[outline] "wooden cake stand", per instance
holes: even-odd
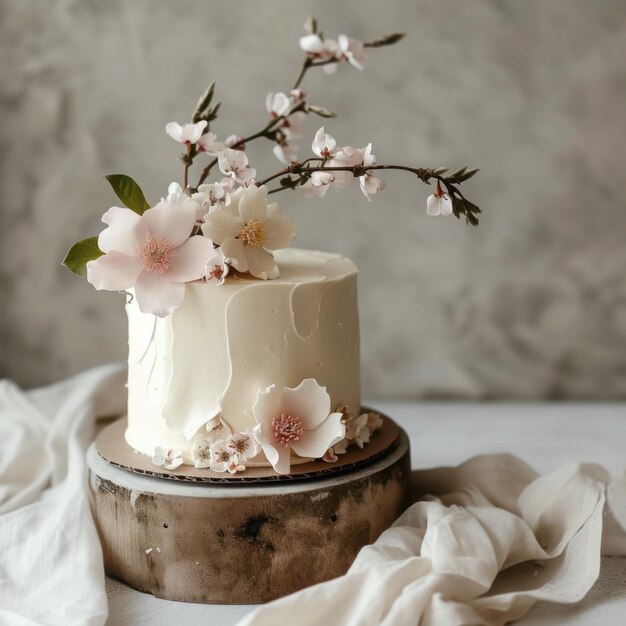
[[[126,420],[120,419],[103,430],[87,453],[94,516],[102,543],[106,573],[136,589],[170,600],[225,604],[254,604],[268,601],[345,573],[361,548],[374,541],[405,510],[410,464],[408,436],[390,419],[383,416],[384,424],[362,451],[354,445],[332,465],[319,461],[293,466],[291,475],[279,476],[270,468],[248,468],[244,473],[233,476],[183,466],[169,473],[153,465],[148,457],[134,452],[123,438]]]

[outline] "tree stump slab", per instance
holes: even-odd
[[[409,443],[405,433],[401,430],[395,445],[370,464],[351,470],[303,480],[231,485],[174,481],[132,472],[107,462],[92,443],[87,455],[93,511],[102,544],[106,573],[137,589],[168,600],[223,604],[254,604],[266,602],[345,573],[362,547],[375,541],[405,509],[410,466]]]

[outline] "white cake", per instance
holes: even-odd
[[[129,333],[128,425],[126,441],[139,452],[151,455],[157,446],[165,448],[182,448],[184,462],[190,464],[193,438],[213,418],[220,416],[234,432],[242,432],[255,425],[252,408],[258,391],[272,385],[279,387],[297,387],[304,379],[313,378],[328,389],[333,408],[345,404],[351,412],[360,410],[359,330],[357,300],[357,268],[351,261],[339,255],[296,249],[285,249],[274,252],[281,277],[266,281],[229,275],[222,286],[213,281],[187,283],[184,304],[169,317],[160,318],[140,312],[135,301],[128,303]]]

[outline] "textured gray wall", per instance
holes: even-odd
[[[169,181],[180,177],[176,145],[162,132],[165,121],[186,119],[199,92],[210,79],[216,79],[224,113],[214,128],[219,133],[255,131],[265,118],[264,93],[289,87],[301,60],[296,41],[307,12],[314,11],[327,35],[345,31],[364,40],[388,31],[407,30],[408,38],[399,46],[373,53],[365,74],[345,66],[333,77],[311,73],[305,82],[312,100],[341,114],[327,126],[340,142],[360,145],[372,139],[379,161],[404,161],[423,165],[478,166],[483,172],[466,189],[486,211],[480,229],[470,229],[453,219],[428,219],[423,212],[427,188],[402,173],[387,174],[387,189],[368,205],[357,189],[316,201],[285,193],[278,198],[300,227],[297,245],[340,252],[354,259],[360,268],[364,386],[367,396],[546,397],[626,398],[626,210],[623,191],[626,156],[626,3],[616,0],[516,0],[370,1],[267,2],[107,0],[2,1],[0,48],[1,85],[0,328],[0,372],[26,385],[42,384],[95,364],[124,357],[126,329],[121,295],[97,292],[59,266],[71,242],[101,230],[100,216],[115,200],[101,175],[120,171],[135,176],[151,199],[162,196]],[[250,151],[262,173],[277,167],[268,146],[256,145]],[[309,120],[310,134],[319,121]]]

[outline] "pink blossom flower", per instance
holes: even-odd
[[[240,143],[245,139],[244,136],[236,134],[231,134],[225,139],[224,144],[226,148],[231,148],[235,145]],[[237,146],[236,150],[245,150],[246,146],[245,143]]]
[[[367,171],[359,177],[360,189],[370,202],[372,195],[384,189],[385,185],[384,181],[373,173],[373,171]],[[370,142],[363,152],[363,160],[362,164],[366,167],[376,165],[376,158],[372,151],[372,145]]]
[[[337,42],[331,39],[323,39],[317,34],[310,34],[299,38],[299,44],[302,50],[306,52],[311,58],[322,61],[328,60],[334,57],[339,47]]]
[[[218,441],[210,445],[210,450],[209,467],[214,471],[219,472],[223,472],[227,471],[232,474],[243,471],[247,468],[242,464],[239,454],[231,448],[227,446],[224,441]]]
[[[304,184],[299,187],[305,197],[323,197],[334,180],[334,175],[336,172],[315,171],[311,174],[311,178]]]
[[[224,142],[218,141],[216,133],[208,132],[202,135],[201,135],[197,142],[199,150],[208,154],[208,155],[215,156],[220,151],[224,150],[225,146]]]
[[[166,132],[171,138],[180,143],[184,143],[188,145],[197,143],[207,125],[207,120],[203,120],[194,124],[190,123],[184,124],[182,126],[176,122],[171,122],[167,124],[165,128]]]
[[[334,167],[353,167],[363,164],[364,152],[362,149],[353,148],[352,146],[344,146],[337,152],[328,165]],[[332,183],[333,188],[337,191],[349,187],[354,177],[352,172],[348,171],[335,171]]]
[[[198,204],[183,193],[171,193],[154,207],[147,210],[141,216],[127,208],[113,207],[104,214],[102,220],[108,227],[101,232],[98,239],[99,248],[106,254],[87,263],[87,279],[96,289],[119,291],[134,288],[136,300],[141,311],[163,317],[168,315],[181,304],[185,293],[185,283],[202,278],[205,274],[207,261],[213,254],[213,245],[200,235],[190,237],[196,218]]]
[[[269,279],[278,277],[278,268],[274,258],[270,251],[286,247],[292,242],[296,234],[296,227],[282,212],[278,203],[267,204],[267,187],[252,186],[247,188],[241,187],[231,194],[230,201],[223,209],[214,211],[206,216],[205,223],[202,227],[205,236],[221,246],[221,250],[227,262],[241,272],[248,272],[258,278]]]
[[[295,143],[285,139],[285,140],[275,144],[273,148],[273,152],[276,158],[284,164],[288,164],[297,159],[298,147]]]
[[[275,93],[268,93],[266,99],[266,108],[269,115],[274,119],[287,115],[292,108],[293,102],[285,93],[279,92]]]
[[[202,221],[206,214],[218,208],[222,208],[226,201],[226,190],[223,182],[228,181],[229,186],[232,179],[229,178],[222,181],[208,184],[203,184],[198,187],[198,191],[192,195],[192,199],[200,204],[202,212]]]
[[[173,470],[180,466],[183,462],[182,455],[182,450],[179,448],[167,449],[157,446],[152,457],[152,463],[157,466],[161,466],[169,470]]]
[[[293,104],[293,108],[294,108],[304,103],[307,95],[307,93],[304,89],[300,88],[295,88],[290,91],[289,95],[292,100]]]
[[[272,386],[258,392],[252,411],[257,423],[252,432],[268,460],[279,474],[289,474],[291,451],[302,457],[321,458],[336,443],[345,437],[345,427],[341,421],[342,413],[330,413],[330,398],[325,387],[321,387],[314,379],[305,379],[297,388],[279,388]]]
[[[241,150],[235,150],[227,147],[224,151],[218,153],[218,165],[220,170],[224,175],[229,176],[237,182],[241,184],[246,184],[252,179],[256,177],[256,170],[250,167],[247,155]]]
[[[294,139],[302,137],[304,133],[304,125],[306,118],[306,112],[298,111],[291,114],[282,121],[280,125],[280,129],[289,139]]]
[[[260,449],[258,443],[252,434],[252,429],[249,429],[245,432],[241,432],[231,435],[226,442],[227,447],[239,454],[240,458],[244,462],[258,455]]]
[[[337,151],[337,144],[334,138],[330,135],[325,133],[324,127],[321,127],[316,133],[312,145],[312,149],[313,153],[322,158],[329,158],[335,155]]]
[[[430,216],[447,216],[453,214],[453,208],[452,203],[448,195],[443,191],[438,180],[435,193],[427,197],[427,214]]]
[[[343,34],[338,36],[338,48],[336,52],[336,57],[340,60],[346,60],[352,65],[362,71],[367,60],[367,55],[365,51],[363,42],[350,38]]]
[[[220,248],[216,248],[207,261],[206,276],[207,281],[216,280],[219,285],[223,284],[229,271],[229,266],[228,266]]]

